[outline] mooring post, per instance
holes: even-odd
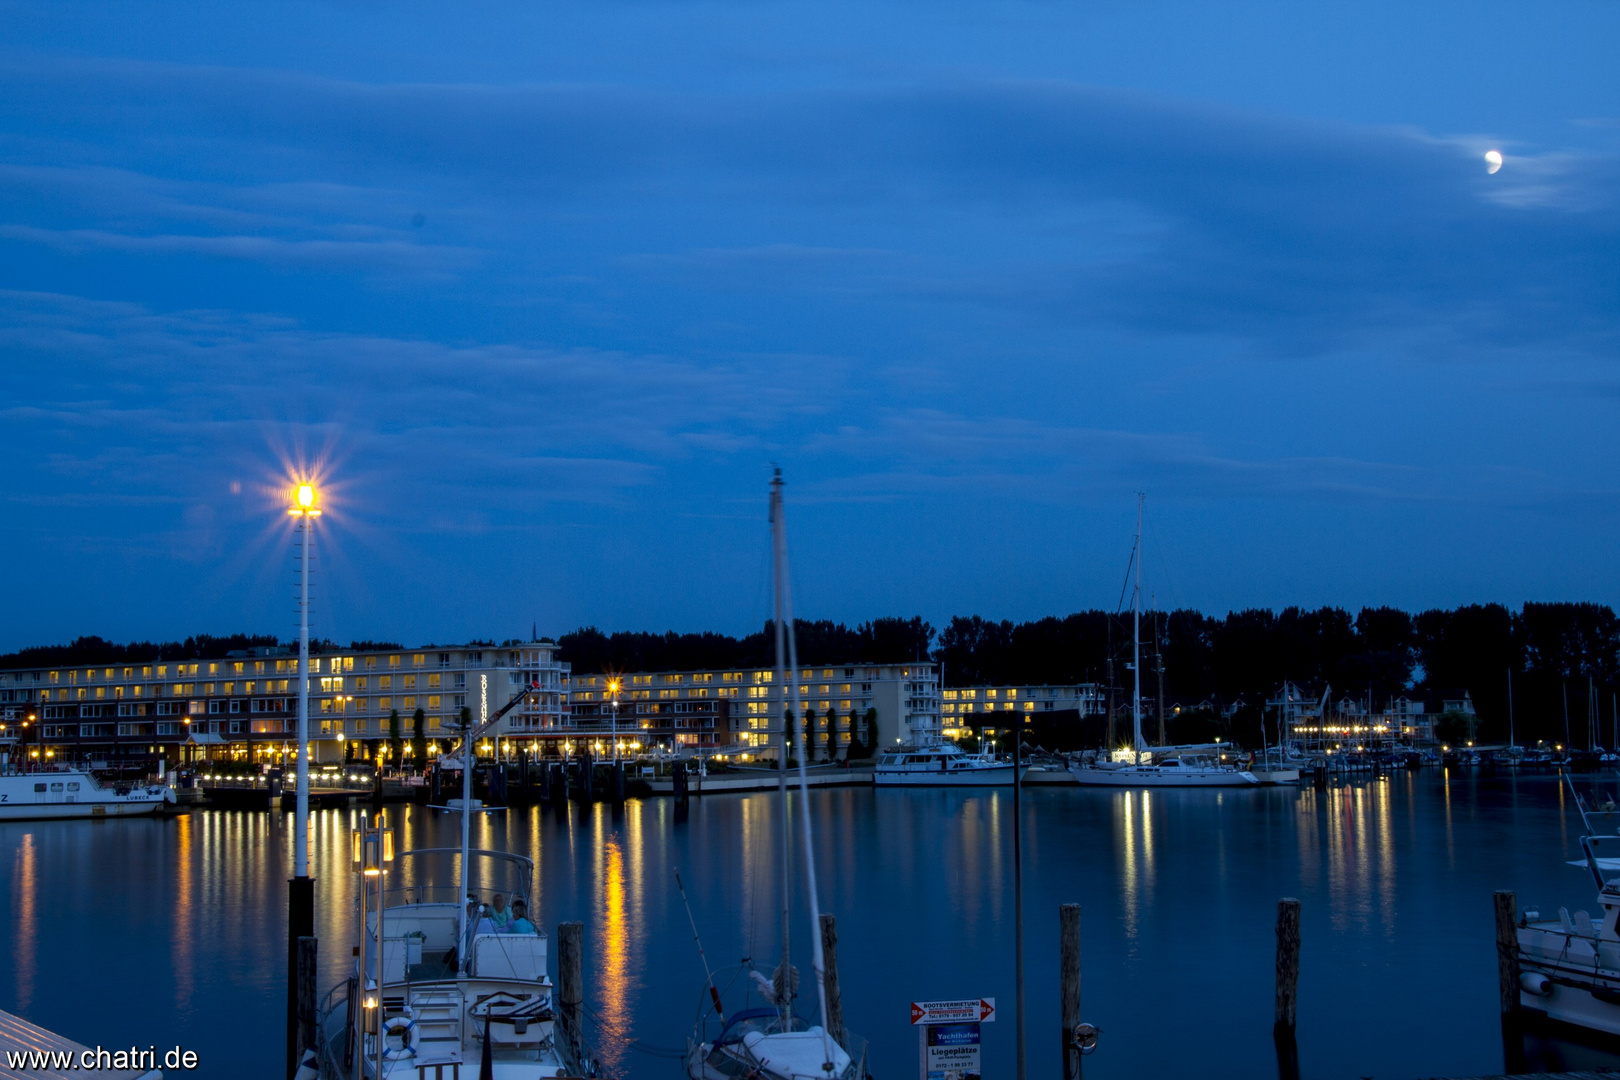
[[[1274,1034],[1280,1080],[1299,1080],[1299,1069],[1296,1037],[1297,991],[1300,951],[1300,901],[1295,898],[1282,898],[1278,903],[1276,927],[1276,976]]]
[[[822,946],[827,1007],[826,1028],[832,1039],[841,1045],[845,1042],[845,1038],[837,964],[837,935],[835,917],[825,913],[820,915],[820,929]]]
[[[1495,931],[1498,961],[1500,1012],[1505,1019],[1517,1016],[1519,1009],[1519,987],[1520,979],[1516,925],[1516,895],[1511,890],[1499,890],[1494,893]]]
[[[1276,984],[1274,1030],[1277,1034],[1286,1034],[1292,1039],[1296,1026],[1297,992],[1300,952],[1300,901],[1295,898],[1284,898],[1278,901],[1276,928]]]
[[[612,768],[612,798],[615,803],[621,803],[625,802],[626,782],[625,767],[623,761],[615,761]]]
[[[1080,1021],[1081,967],[1081,908],[1079,904],[1060,904],[1060,965],[1061,999],[1060,1017],[1062,1030],[1063,1080],[1078,1080],[1082,1070],[1080,1051],[1075,1047],[1075,1033]]]
[[[583,923],[579,921],[561,922],[558,927],[558,996],[559,1015],[563,1023],[564,1035],[577,1066],[583,1051],[582,1028],[583,998]]]
[[[298,1056],[301,1060],[305,1050],[318,1049],[316,1006],[316,980],[317,938],[308,935],[297,938],[297,1010],[300,1030]]]

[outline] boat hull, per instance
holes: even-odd
[[[1297,784],[1300,778],[1300,770],[1296,768],[1270,768],[1259,767],[1249,770],[1261,785],[1288,785]]]
[[[1071,773],[1080,786],[1144,788],[1211,788],[1215,787],[1248,788],[1259,786],[1260,781],[1252,773],[1239,771],[1190,769],[1182,770],[1157,769],[1151,766],[1108,769],[1081,767],[1071,768]]]
[[[0,776],[0,821],[82,819],[125,817],[158,814],[177,804],[173,789],[156,785],[104,787],[84,771],[63,770],[20,773]]]
[[[46,804],[27,806],[0,805],[0,821],[80,819],[99,819],[150,816],[164,812],[171,804],[161,799],[140,802],[113,802]]]
[[[1014,779],[1014,765],[1007,764],[978,768],[939,770],[884,771],[880,768],[874,775],[873,782],[876,787],[957,787],[1012,786]]]
[[[1620,1037],[1620,944],[1552,923],[1535,923],[1518,927],[1519,962],[1522,974],[1519,997],[1521,1007],[1548,1019],[1606,1035]],[[1545,976],[1544,993],[1533,993],[1525,984]]]

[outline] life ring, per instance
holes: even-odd
[[[412,1011],[407,1005],[401,1013],[390,1017],[384,1021],[383,1028],[384,1047],[383,1056],[385,1060],[395,1060],[415,1056],[414,1037],[415,1023]],[[390,1042],[395,1036],[400,1040],[397,1047]]]

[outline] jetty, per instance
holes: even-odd
[[[687,790],[690,795],[729,793],[775,790],[778,785],[779,770],[773,767],[748,768],[734,766],[725,771],[707,774],[693,773],[687,775]],[[839,787],[872,786],[872,769],[828,765],[807,767],[807,783],[813,787]],[[671,795],[675,793],[675,779],[671,776],[649,778],[645,781],[653,795]],[[792,782],[798,784],[796,773]]]
[[[164,1051],[141,1047],[93,1048],[82,1045],[10,1013],[0,1011],[0,1059],[7,1067],[8,1075],[36,1080],[81,1080],[86,1077],[105,1078],[109,1080],[163,1080],[159,1068],[112,1068],[112,1061],[137,1060],[149,1055],[155,1059]],[[108,1067],[99,1067],[104,1060]]]

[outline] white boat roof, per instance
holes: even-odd
[[[0,1011],[0,1054],[38,1052],[71,1054],[75,1065],[81,1060],[79,1056],[89,1048],[4,1011]],[[15,1075],[44,1080],[80,1080],[85,1077],[114,1078],[121,1080],[163,1080],[160,1070],[148,1070],[76,1068],[63,1069],[46,1067],[17,1070]]]
[[[743,1042],[749,1053],[771,1073],[779,1076],[823,1080],[829,1077],[840,1077],[849,1066],[851,1060],[847,1052],[823,1032],[823,1028],[818,1025],[803,1031],[769,1033],[751,1032],[744,1035]],[[828,1060],[829,1049],[834,1067],[830,1074],[823,1067]]]

